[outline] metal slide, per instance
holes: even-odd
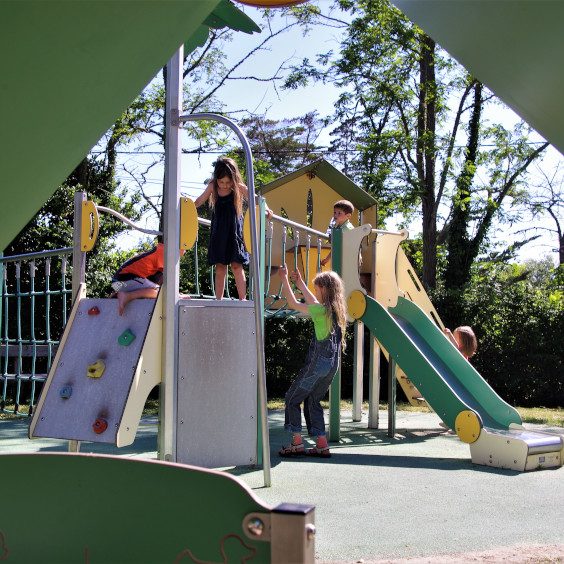
[[[473,367],[450,342],[432,320],[415,304],[400,296],[395,307],[388,309],[366,295],[366,308],[361,318],[384,347],[407,374],[442,420],[456,431],[462,440],[471,444],[472,460],[477,463],[523,470],[562,465],[563,438],[559,435],[524,431],[520,416],[514,408],[501,399]],[[507,450],[507,456],[499,452]]]

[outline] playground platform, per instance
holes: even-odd
[[[468,446],[440,427],[438,416],[433,413],[397,412],[397,436],[392,439],[387,436],[387,411],[380,412],[380,430],[367,430],[365,413],[361,422],[351,422],[350,413],[342,412],[342,435],[340,443],[332,445],[332,459],[326,460],[305,458],[281,459],[276,452],[286,437],[283,428],[283,412],[276,410],[269,414],[272,451],[272,488],[264,488],[262,470],[239,468],[228,470],[247,484],[266,503],[292,502],[316,505],[316,555],[319,562],[357,562],[409,560],[416,562],[508,561],[513,562],[564,562],[564,469],[522,472],[472,465]],[[66,441],[48,439],[27,440],[28,420],[0,420],[0,453],[66,451]],[[157,445],[156,417],[143,419],[134,444],[120,449],[106,444],[82,443],[80,451],[138,458],[155,458]],[[564,434],[564,429],[528,424],[528,428]]]

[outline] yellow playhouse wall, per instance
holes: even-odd
[[[293,180],[268,192],[265,196],[267,203],[276,215],[283,215],[280,211],[284,210],[290,220],[307,226],[307,207],[308,191],[311,190],[313,203],[312,228],[322,232],[326,231],[333,214],[333,204],[343,197],[317,177],[309,178],[307,173]],[[353,225],[358,226],[358,214],[354,213],[352,220]]]

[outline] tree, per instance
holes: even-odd
[[[547,216],[552,227],[537,225],[531,229],[534,231],[547,232],[552,234],[557,242],[556,249],[558,253],[560,267],[564,266],[564,193],[563,189],[564,185],[564,168],[560,161],[551,171],[547,171],[545,167],[539,165],[537,169],[541,176],[541,180],[537,183],[535,192],[528,203],[528,211],[530,212],[532,220],[537,222]]]
[[[437,257],[439,244],[448,243],[447,266],[450,284],[463,286],[469,277],[469,266],[483,248],[494,219],[504,221],[510,212],[503,207],[505,198],[516,191],[525,171],[546,146],[533,147],[527,143],[527,129],[520,124],[511,132],[496,124],[488,126],[485,111],[496,102],[492,94],[436,45],[434,41],[385,0],[337,0],[334,4],[353,19],[347,27],[338,55],[331,52],[320,55],[316,65],[306,60],[294,67],[286,82],[286,87],[298,87],[311,79],[331,82],[342,89],[333,118],[339,125],[333,130],[332,157],[343,166],[345,172],[378,198],[382,220],[396,213],[403,213],[407,221],[418,215],[422,221],[423,284],[429,289],[435,287],[437,280]],[[476,183],[483,176],[489,177],[486,182]]]

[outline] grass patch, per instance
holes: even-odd
[[[531,408],[516,407],[524,423],[543,424],[553,426],[564,427],[564,409],[559,407],[555,408],[547,408],[543,407]],[[397,411],[417,412],[426,413],[433,412],[428,407],[422,406],[413,406],[407,403],[398,402],[397,407]],[[280,398],[274,398],[268,400],[268,409],[284,409],[284,400]],[[343,411],[352,409],[352,400],[341,400],[340,405]],[[368,412],[368,402],[363,402],[362,409],[364,412]],[[322,405],[325,409],[329,408],[329,401],[321,401]],[[387,403],[380,403],[380,409],[387,410]]]
[[[545,424],[552,426],[564,427],[564,408],[546,408],[542,407],[530,408],[516,407],[517,410],[525,423]]]

